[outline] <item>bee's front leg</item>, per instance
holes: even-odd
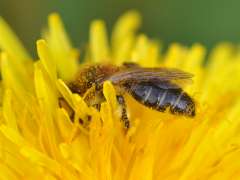
[[[124,125],[128,130],[130,127],[130,123],[129,119],[127,115],[127,112],[125,100],[123,96],[121,95],[117,95],[117,100],[122,109],[121,112],[121,119],[124,123]]]

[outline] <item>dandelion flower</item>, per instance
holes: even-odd
[[[104,22],[100,20],[93,21],[90,27],[89,44],[84,57],[79,55],[79,50],[73,48],[59,16],[55,14],[50,14],[48,27],[41,40],[37,41],[38,60],[34,60],[4,20],[0,19],[1,79],[0,92],[0,179],[103,179],[125,180],[168,179],[240,179],[240,81],[240,53],[239,48],[227,43],[218,44],[206,58],[206,50],[201,44],[195,44],[190,47],[186,47],[176,43],[171,44],[166,53],[161,53],[159,44],[145,35],[136,33],[142,21],[136,11],[130,11],[119,18],[113,29],[110,39],[108,38]],[[118,65],[127,60],[137,63],[145,67],[154,67],[161,66],[177,68],[194,74],[194,83],[184,89],[195,99],[197,112],[195,118],[190,118],[158,112],[141,105],[129,96],[126,97],[128,110],[132,124],[131,128],[126,132],[123,128],[116,113],[118,108],[114,86],[109,82],[104,82],[104,93],[106,101],[102,103],[100,112],[92,107],[88,107],[80,95],[72,93],[66,84],[67,81],[72,79],[79,68],[82,68],[80,62],[95,63],[109,62]],[[58,97],[63,97],[74,111],[77,117],[91,116],[91,121],[88,128],[84,128],[77,121],[72,122],[66,109],[60,107],[58,103]]]

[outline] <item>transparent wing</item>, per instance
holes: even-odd
[[[158,86],[162,88],[168,89],[171,88],[178,88],[183,86],[192,82],[192,79],[193,75],[182,71],[177,69],[165,68],[142,68],[138,67],[140,68],[129,68],[118,72],[107,78],[106,80],[110,80],[114,84],[132,83],[145,82],[153,83]]]

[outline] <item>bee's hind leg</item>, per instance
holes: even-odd
[[[125,128],[129,129],[130,127],[130,123],[129,119],[127,115],[127,112],[125,100],[123,96],[121,95],[117,95],[116,98],[117,96],[117,100],[119,104],[120,105],[122,110],[121,111],[121,119],[124,123]]]

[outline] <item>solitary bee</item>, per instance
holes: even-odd
[[[117,66],[108,64],[100,64],[87,66],[79,71],[76,77],[72,82],[68,83],[68,86],[73,93],[77,93],[84,97],[86,103],[90,106],[94,106],[99,109],[101,103],[105,100],[103,94],[103,83],[107,80],[111,81],[115,87],[117,92],[117,99],[122,110],[121,117],[127,129],[131,125],[127,116],[126,106],[123,94],[128,93],[141,104],[161,112],[163,112],[169,109],[170,113],[192,117],[195,115],[195,104],[192,98],[185,92],[182,89],[183,84],[190,80],[191,82],[192,75],[188,73],[176,69],[164,68],[145,68],[133,63],[125,63],[121,66]]]

